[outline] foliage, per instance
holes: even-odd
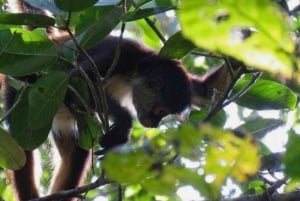
[[[89,86],[87,80],[70,78],[66,72],[70,69],[77,67],[73,65],[77,52],[92,47],[97,44],[110,33],[127,36],[139,40],[157,50],[162,57],[181,58],[187,69],[192,72],[203,72],[225,62],[229,56],[239,60],[246,64],[248,68],[244,75],[227,90],[229,95],[219,102],[212,97],[212,103],[190,113],[184,123],[171,118],[163,120],[159,129],[144,129],[137,121],[133,130],[131,142],[109,152],[102,158],[94,161],[95,173],[90,176],[87,185],[95,178],[104,179],[99,172],[103,169],[109,182],[104,182],[97,186],[103,188],[89,188],[82,195],[89,199],[104,198],[115,201],[124,189],[123,195],[118,200],[185,200],[200,199],[200,196],[191,198],[181,195],[179,190],[189,187],[204,199],[217,200],[236,196],[262,194],[266,193],[270,195],[289,178],[289,182],[281,193],[293,192],[299,185],[299,133],[299,121],[300,111],[298,107],[299,82],[299,54],[298,49],[299,17],[297,8],[286,10],[284,0],[274,2],[269,0],[201,0],[177,0],[100,1],[90,0],[80,1],[46,0],[42,1],[28,0],[35,8],[52,10],[53,16],[37,14],[0,12],[0,73],[7,75],[8,83],[18,90],[17,103],[10,112],[12,137],[4,129],[0,128],[0,166],[7,169],[19,169],[24,163],[25,158],[23,150],[31,150],[41,146],[47,139],[53,118],[62,102],[68,87],[78,93],[83,105],[89,98],[86,92]],[[98,149],[97,139],[104,131],[106,117],[99,114],[101,121],[88,113],[78,114],[79,144],[86,149]],[[45,29],[54,24],[72,35],[72,39],[57,47],[47,36]],[[288,137],[288,142],[280,151],[287,149],[285,153],[275,153],[265,140],[269,136],[278,141]],[[3,199],[11,200],[12,189],[0,182],[0,193]],[[41,77],[34,83],[14,79],[13,76],[22,76],[36,74]],[[49,158],[48,149],[42,146],[42,159]],[[273,131],[283,125],[285,129],[280,133]],[[269,112],[276,115],[269,117],[263,116]],[[24,25],[31,27],[31,31],[24,29]],[[47,178],[48,170],[42,175]],[[3,121],[7,114],[3,114]],[[2,8],[4,3],[0,1]]]

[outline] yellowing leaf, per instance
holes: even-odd
[[[204,125],[199,128],[201,132],[204,132],[209,138],[209,144],[207,150],[206,163],[204,167],[206,174],[211,174],[215,175],[214,185],[220,186],[225,183],[226,178],[231,177],[241,182],[244,182],[251,175],[255,174],[258,169],[260,165],[260,159],[258,155],[258,150],[250,136],[243,138],[237,137],[231,132],[215,129],[205,125]]]

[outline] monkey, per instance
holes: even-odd
[[[211,100],[215,90],[223,92],[228,85],[230,74],[225,66],[200,76],[194,75],[187,71],[180,60],[162,57],[156,52],[135,41],[128,39],[123,39],[120,45],[120,55],[113,71],[104,86],[107,103],[108,114],[112,123],[106,133],[100,138],[99,143],[104,150],[108,151],[116,146],[128,143],[132,126],[133,117],[129,109],[122,105],[122,101],[129,96],[133,106],[138,121],[145,127],[157,127],[162,119],[168,115],[178,114],[194,105],[200,106]],[[61,159],[60,164],[56,167],[50,183],[49,194],[78,187],[82,184],[89,168],[92,155],[91,150],[85,150],[78,145],[77,140],[79,134],[77,129],[78,117],[74,112],[77,108],[82,108],[77,96],[72,91],[68,89],[61,107],[54,117],[51,130],[53,145],[58,151]],[[12,171],[13,182],[17,199],[21,201],[41,197],[35,180],[34,166],[35,158],[32,150],[26,150],[26,165],[19,170]],[[95,63],[101,77],[106,77],[114,60],[114,56],[119,43],[119,37],[108,36],[98,44],[86,51]],[[78,53],[75,64],[81,66],[84,72],[92,82],[94,87],[98,87],[97,77],[94,73],[92,65],[85,55]],[[13,107],[18,91],[5,82],[4,93],[4,100],[5,110],[8,111]],[[73,67],[68,73],[71,78],[83,78],[82,73]],[[23,78],[17,78],[33,84],[39,77],[34,75]],[[95,112],[96,106],[94,101],[91,97],[87,102],[89,109]],[[66,201],[74,200],[76,198],[65,198]],[[7,122],[10,126],[10,119],[8,115]],[[89,89],[88,94],[92,96]]]
[[[131,97],[138,121],[145,127],[157,127],[162,118],[170,114],[179,114],[186,109],[194,105],[200,105],[209,100],[216,89],[222,91],[228,84],[223,82],[227,72],[225,67],[220,68],[210,73],[199,76],[194,75],[188,72],[180,61],[176,59],[164,58],[160,57],[156,52],[147,48],[141,44],[129,39],[123,39],[121,46],[121,53],[116,66],[111,76],[108,80],[105,87],[105,91],[107,99],[108,113],[113,123],[100,140],[100,145],[106,150],[125,143],[129,140],[132,124],[133,117],[129,110],[121,104],[123,99],[129,94]],[[88,170],[91,155],[91,151],[85,150],[78,145],[75,137],[79,135],[76,129],[76,115],[74,116],[71,111],[75,108],[79,107],[75,94],[67,90],[64,102],[53,120],[51,131],[54,144],[58,151],[61,158],[61,163],[56,170],[51,182],[49,193],[54,193],[63,190],[71,189],[81,185],[84,178]],[[27,160],[25,166],[19,170],[13,171],[14,184],[17,194],[18,200],[26,200],[39,197],[40,196],[34,180],[34,159],[33,152],[26,150],[26,156]],[[97,45],[87,51],[90,56],[96,63],[101,76],[105,77],[114,59],[114,55],[119,41],[117,37],[108,36]],[[82,67],[89,78],[96,85],[96,78],[92,70],[91,64],[83,55],[79,55],[77,59],[78,64]],[[4,95],[6,112],[11,108],[16,98],[16,90],[12,87],[6,84]],[[73,69],[70,73],[71,77],[81,77],[81,73]],[[91,110],[95,110],[95,103],[92,101],[88,103]]]

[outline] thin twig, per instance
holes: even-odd
[[[163,43],[164,45],[166,42],[166,40],[163,35],[156,26],[155,23],[155,22],[148,17],[145,17],[144,19],[146,22],[152,29],[160,39]],[[140,9],[138,8],[137,7],[137,6],[135,2],[133,2],[134,7],[138,10]]]
[[[118,184],[118,201],[122,201],[123,199],[123,188],[121,184]]]
[[[261,195],[263,201],[264,200],[272,200],[271,197],[277,189],[281,187],[282,185],[287,184],[285,183],[289,180],[286,178],[282,179],[277,181],[269,188]]]
[[[86,103],[83,98],[80,94],[73,86],[69,85],[68,87],[76,96],[83,105],[85,110],[86,110],[88,114],[92,114],[92,112],[90,108]]]
[[[96,88],[84,70],[80,65],[75,65],[75,66],[79,71],[87,82],[92,94],[95,105],[96,110],[99,115],[105,131],[107,131],[109,127],[108,118],[108,117],[107,113],[102,111],[105,111],[107,107],[104,100],[104,103],[103,100],[106,99],[104,89],[102,84],[101,76],[97,66],[95,62],[94,61],[84,49],[80,46],[75,37],[67,25],[69,24],[66,24],[66,29],[68,33],[73,41],[76,47],[79,51],[82,54],[88,59],[96,76],[95,76],[97,80],[96,81],[98,87]],[[99,100],[98,95],[99,93],[100,98]]]
[[[144,18],[147,23],[152,29],[164,44],[166,43],[166,40],[163,35],[158,29],[153,21],[154,20],[149,19],[151,18],[145,17],[147,18]]]
[[[122,46],[123,36],[125,28],[125,23],[122,23],[121,28],[121,32],[120,34],[118,43],[116,49],[114,58],[112,63],[108,70],[108,71],[105,76],[104,80],[106,80],[110,78],[113,72],[118,64],[121,53],[122,48],[121,48]]]
[[[213,116],[221,109],[224,102],[227,98],[233,87],[236,82],[244,72],[244,66],[240,66],[236,72],[236,73],[233,77],[230,83],[223,93],[221,97],[217,100],[216,100],[217,102],[210,107],[209,110],[208,114],[206,116],[203,121],[207,121]],[[223,65],[227,65],[226,63]]]
[[[223,103],[222,107],[225,107],[226,106],[237,99],[238,98],[244,95],[256,81],[260,77],[262,73],[260,72],[255,72],[257,73],[252,73],[252,77],[251,79],[246,86],[245,86],[237,93],[233,96],[228,99],[227,101]]]

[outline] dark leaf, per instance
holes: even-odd
[[[74,26],[75,28],[75,32],[77,36],[81,34],[85,31],[90,27],[100,23],[101,21],[105,21],[107,16],[116,9],[118,9],[118,7],[114,6],[95,6],[91,7],[78,13],[74,13],[72,18],[71,21],[71,26]]]
[[[54,0],[57,7],[65,11],[70,12],[77,12],[85,9],[94,5],[99,0],[71,0],[65,1],[67,0]]]
[[[42,27],[52,26],[55,24],[55,20],[51,17],[44,15],[39,14],[21,13],[15,13],[11,14],[0,14],[0,24],[19,25],[29,25],[33,26]]]
[[[90,48],[94,46],[111,32],[120,21],[123,11],[121,8],[117,7],[113,7],[105,16],[103,16],[101,20],[93,24],[87,28],[85,32],[82,33],[79,37],[80,44],[85,48]]]
[[[51,124],[54,116],[57,112],[61,105],[64,99],[66,90],[68,85],[69,78],[68,74],[61,72],[52,72],[40,78],[31,88],[29,95],[29,104],[28,121],[28,125],[33,129],[38,129],[50,124]]]
[[[177,32],[177,33],[170,37],[166,43],[164,45],[159,54],[163,57],[172,58],[181,58],[183,57],[193,50],[196,46],[190,41],[184,38],[181,32]]]
[[[144,9],[128,12],[124,15],[122,17],[122,21],[127,22],[134,21],[140,19],[161,13],[174,9],[174,7],[156,7],[154,8],[150,8]]]
[[[79,132],[79,142],[78,142],[81,148],[83,148],[87,150],[91,149],[97,142],[97,139],[103,134],[102,129],[98,122],[96,120],[89,116],[83,116],[81,113],[81,119],[79,116],[77,119],[77,124]]]
[[[27,88],[23,94],[21,99],[16,108],[12,111],[10,119],[10,130],[14,138],[16,139],[20,146],[26,150],[32,150],[36,148],[40,145],[46,140],[50,130],[52,124],[51,123],[42,127],[38,129],[33,129],[29,127],[28,122],[29,104],[28,100],[29,96],[30,88]]]

